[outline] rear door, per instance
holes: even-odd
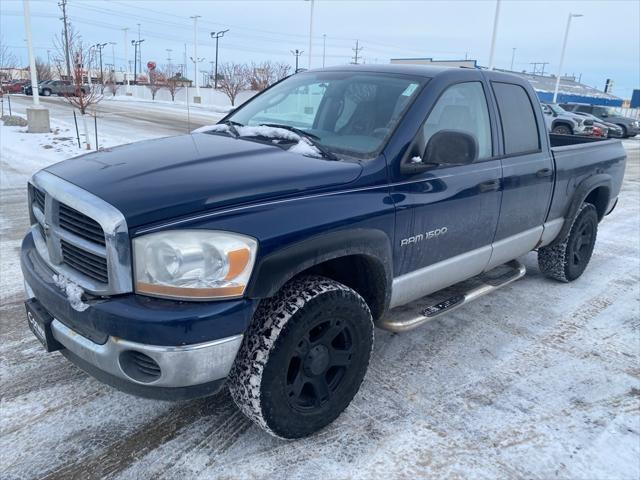
[[[426,172],[408,177],[398,173],[390,188],[396,205],[396,230],[394,252],[394,265],[395,275],[391,307],[401,305],[481,272],[489,260],[499,212],[501,167],[499,158],[494,157],[491,120],[486,91],[488,87],[478,71],[476,81],[465,81],[444,87],[433,107],[428,113],[411,149],[406,153],[409,157],[424,150],[429,139],[438,131],[448,129],[462,130],[476,136],[479,148],[479,160],[469,165],[435,167]]]
[[[501,127],[500,131],[502,155],[503,187],[499,221],[494,241],[491,260],[487,268],[491,268],[522,255],[535,248],[540,240],[549,208],[554,183],[554,168],[541,109],[533,91],[521,84],[504,81],[492,81],[491,83]]]

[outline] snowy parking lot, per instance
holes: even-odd
[[[19,259],[20,241],[28,227],[25,180],[37,169],[79,153],[68,107],[52,99],[53,134],[29,135],[20,127],[0,127],[1,168],[0,253],[1,290],[0,326],[0,478],[328,478],[525,478],[636,479],[640,477],[640,156],[640,138],[623,141],[628,154],[627,172],[617,208],[601,223],[594,255],[584,275],[572,284],[560,284],[542,277],[533,252],[521,259],[529,271],[523,279],[413,331],[397,335],[377,329],[373,358],[361,390],[343,416],[316,436],[291,443],[272,438],[242,416],[225,391],[215,397],[175,403],[139,399],[117,391],[89,377],[57,353],[46,354],[26,325]],[[101,144],[107,146],[186,131],[182,110],[114,102],[104,104]],[[198,111],[193,128],[217,120],[222,114]],[[13,104],[20,114],[28,102],[18,99]]]

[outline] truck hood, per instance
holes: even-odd
[[[276,146],[214,134],[198,133],[139,142],[88,154],[64,161],[47,168],[48,172],[60,177],[94,194],[120,210],[125,217],[130,228],[195,213],[240,204],[248,204],[262,200],[296,196],[312,191],[328,190],[355,180],[361,175],[362,167],[357,163],[311,158],[299,154],[287,152]]]

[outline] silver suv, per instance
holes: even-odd
[[[593,121],[589,119],[565,110],[557,104],[549,103],[543,103],[541,104],[546,126],[550,133],[568,135],[580,135],[587,136],[592,134]]]

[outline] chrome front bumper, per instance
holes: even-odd
[[[73,354],[102,371],[129,382],[146,386],[171,388],[195,386],[222,379],[228,375],[242,341],[243,334],[203,343],[183,346],[159,346],[142,344],[111,337],[102,345],[94,343],[55,319],[51,324],[54,338]],[[124,359],[127,358],[128,352],[135,352],[148,356],[156,362],[160,370],[160,375],[154,379],[141,378],[126,367]]]

